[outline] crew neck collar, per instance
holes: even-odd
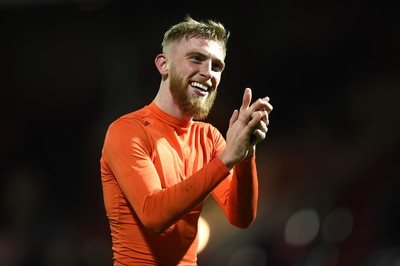
[[[173,126],[188,128],[193,122],[193,120],[189,121],[186,121],[182,119],[177,118],[169,114],[164,111],[159,107],[157,105],[153,100],[148,106],[148,107],[154,114],[167,123]]]

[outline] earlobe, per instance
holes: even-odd
[[[156,56],[155,60],[155,64],[157,68],[161,75],[167,75],[168,71],[168,69],[166,57],[164,54],[160,54]]]

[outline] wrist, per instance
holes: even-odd
[[[249,148],[248,152],[244,160],[247,160],[252,158],[255,154],[255,145],[254,145],[250,148]]]
[[[219,158],[226,167],[230,170],[233,168],[236,163],[236,162],[232,161],[234,160],[229,159],[229,157],[224,153],[223,153],[218,156]]]

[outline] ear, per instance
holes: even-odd
[[[166,56],[165,54],[160,54],[156,56],[155,60],[155,64],[158,70],[162,76],[168,75],[168,66]]]

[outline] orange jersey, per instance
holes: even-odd
[[[251,159],[238,163],[231,172],[217,156],[221,154],[225,147],[225,140],[217,129],[208,123],[196,121],[187,122],[171,116],[159,109],[153,101],[150,105],[121,117],[111,124],[106,135],[100,161],[104,203],[111,230],[114,265],[197,265],[197,247],[198,243],[197,226],[204,200],[210,193],[231,222],[240,227],[255,217],[258,192],[257,176],[254,155]],[[246,205],[238,197],[245,199]]]

